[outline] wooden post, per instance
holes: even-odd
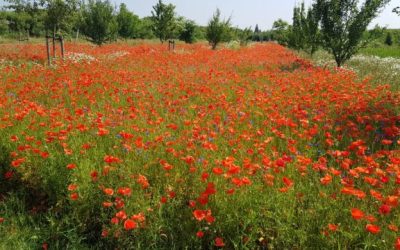
[[[61,54],[63,61],[64,59],[64,42],[63,37],[61,34],[59,38],[60,40],[61,50]]]
[[[55,32],[55,28],[54,30],[52,39],[53,51],[53,58],[57,57],[56,56],[56,46],[55,39],[56,41]]]
[[[75,41],[78,42],[79,36],[79,28],[78,28],[76,33],[76,37]]]
[[[169,51],[174,50],[175,50],[175,41],[173,40],[169,40],[168,43],[168,47]]]
[[[47,33],[46,36],[46,42],[47,54],[48,64],[50,67],[51,63],[50,52],[49,37]]]

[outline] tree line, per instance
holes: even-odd
[[[47,33],[62,33],[68,36],[78,38],[80,35],[92,42],[99,45],[119,38],[126,39],[150,39],[157,38],[162,42],[171,39],[179,39],[188,43],[192,43],[197,40],[207,40],[214,50],[220,42],[238,40],[242,46],[249,41],[277,41],[281,44],[297,50],[303,50],[313,55],[320,47],[331,53],[339,67],[361,48],[378,36],[382,34],[382,29],[367,30],[370,23],[390,0],[366,0],[360,5],[358,0],[314,0],[311,6],[306,9],[305,4],[296,5],[293,10],[292,25],[280,19],[274,22],[272,30],[266,31],[261,31],[257,24],[254,29],[248,28],[243,29],[232,27],[231,18],[222,19],[220,9],[216,10],[206,26],[202,27],[193,21],[177,15],[174,5],[165,3],[160,0],[154,5],[149,17],[140,18],[128,9],[126,5],[122,3],[118,8],[114,6],[107,0],[90,0],[86,1],[72,0],[5,0],[8,4],[4,10],[0,12],[0,34],[11,33],[24,34],[28,36],[42,36]],[[392,37],[386,37],[386,44],[392,43]],[[396,7],[393,12],[400,14],[400,7]]]
[[[121,38],[126,39],[158,39],[163,42],[169,39],[179,39],[188,43],[192,43],[197,40],[211,39],[213,44],[233,39],[250,40],[249,29],[242,29],[231,27],[230,19],[225,22],[221,19],[219,10],[216,11],[212,19],[210,28],[200,26],[193,21],[177,15],[174,5],[165,3],[161,0],[155,4],[149,16],[140,18],[128,9],[126,4],[122,3],[118,7],[114,6],[107,0],[90,0],[86,1],[72,0],[5,0],[6,4],[0,14],[0,35],[39,37],[49,34],[60,33],[71,38],[84,38],[98,45]],[[211,35],[210,30],[214,30],[221,33],[217,36]]]

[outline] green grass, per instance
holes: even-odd
[[[396,46],[396,45],[389,46],[385,45],[386,46],[378,47],[368,47],[360,51],[360,54],[372,56],[376,56],[384,58],[391,57],[396,58],[400,58],[400,46]]]

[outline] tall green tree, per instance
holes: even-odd
[[[306,43],[305,24],[305,7],[304,2],[299,6],[295,6],[293,10],[293,22],[289,33],[288,40],[288,46],[294,49],[299,50],[304,49]]]
[[[226,41],[229,39],[229,35],[231,24],[231,18],[229,18],[225,20],[221,20],[221,13],[219,9],[217,9],[208,23],[206,30],[206,38],[214,51],[220,42]]]
[[[175,32],[176,26],[175,10],[175,6],[171,4],[164,4],[162,0],[159,0],[157,4],[153,7],[153,11],[151,11],[153,23],[154,24],[153,29],[155,35],[159,38],[162,43],[168,39],[174,38],[173,37]]]
[[[82,14],[83,14],[82,33],[88,37],[88,40],[98,45],[101,45],[111,40],[115,39],[118,31],[118,25],[114,13],[114,9],[109,1],[94,0],[90,0],[88,4],[85,8]]]
[[[127,8],[126,4],[122,3],[119,8],[119,12],[116,18],[118,25],[118,33],[120,37],[127,38],[137,38],[138,36],[138,26],[140,21],[139,17],[135,15],[127,9]]]
[[[181,40],[186,42],[184,43],[193,43],[195,40],[195,38],[197,27],[194,21],[190,20],[184,20],[183,27],[181,31],[180,30],[179,39]]]
[[[291,27],[287,22],[281,19],[277,19],[279,20],[274,21],[272,28],[271,36],[271,40],[275,40],[276,41],[280,44],[283,45],[287,45],[289,38],[288,38]]]
[[[305,34],[305,47],[304,49],[311,55],[313,55],[317,50],[321,43],[321,39],[319,25],[320,21],[317,8],[314,4],[313,6],[308,9],[303,29]]]
[[[367,0],[359,7],[359,0],[316,0],[316,7],[320,16],[321,24],[322,42],[324,47],[333,55],[338,67],[340,67],[356,53],[359,49],[365,45],[367,40],[363,40],[363,35],[371,21],[375,18],[377,14],[390,0]]]
[[[61,31],[69,32],[72,30],[74,22],[73,23],[74,17],[77,13],[78,5],[78,0],[42,0],[42,4],[45,8],[46,13],[45,20],[45,24],[46,30],[49,30],[55,33]]]
[[[138,38],[145,39],[152,39],[156,38],[156,37],[153,31],[154,23],[153,25],[153,20],[151,16],[147,16],[149,17],[144,17],[139,21],[138,28],[137,33],[138,31]]]

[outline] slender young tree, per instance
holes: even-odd
[[[293,10],[293,22],[289,33],[288,42],[289,47],[298,50],[304,49],[306,42],[305,26],[306,22],[305,13],[305,7],[304,2],[299,6],[295,6]]]
[[[211,46],[213,50],[215,50],[218,44],[223,41],[226,41],[229,35],[229,31],[231,24],[231,17],[226,20],[221,20],[221,14],[219,9],[218,8],[209,22],[207,27],[206,30],[206,38]]]
[[[174,5],[170,4],[164,4],[162,0],[159,0],[157,4],[153,7],[153,11],[151,12],[152,16],[153,24],[153,30],[155,34],[160,40],[162,43],[167,40],[173,38],[174,33],[176,28],[175,7]]]
[[[316,7],[315,5],[308,9],[307,14],[304,25],[305,41],[306,42],[305,49],[310,55],[313,55],[317,50],[320,45],[321,41],[320,42],[319,18]]]
[[[371,21],[375,18],[377,14],[390,0],[366,0],[359,9],[359,0],[316,0],[316,7],[320,16],[321,24],[322,42],[324,47],[333,55],[338,67],[340,67],[356,53],[360,48],[366,45],[366,43],[363,39],[363,35]]]

